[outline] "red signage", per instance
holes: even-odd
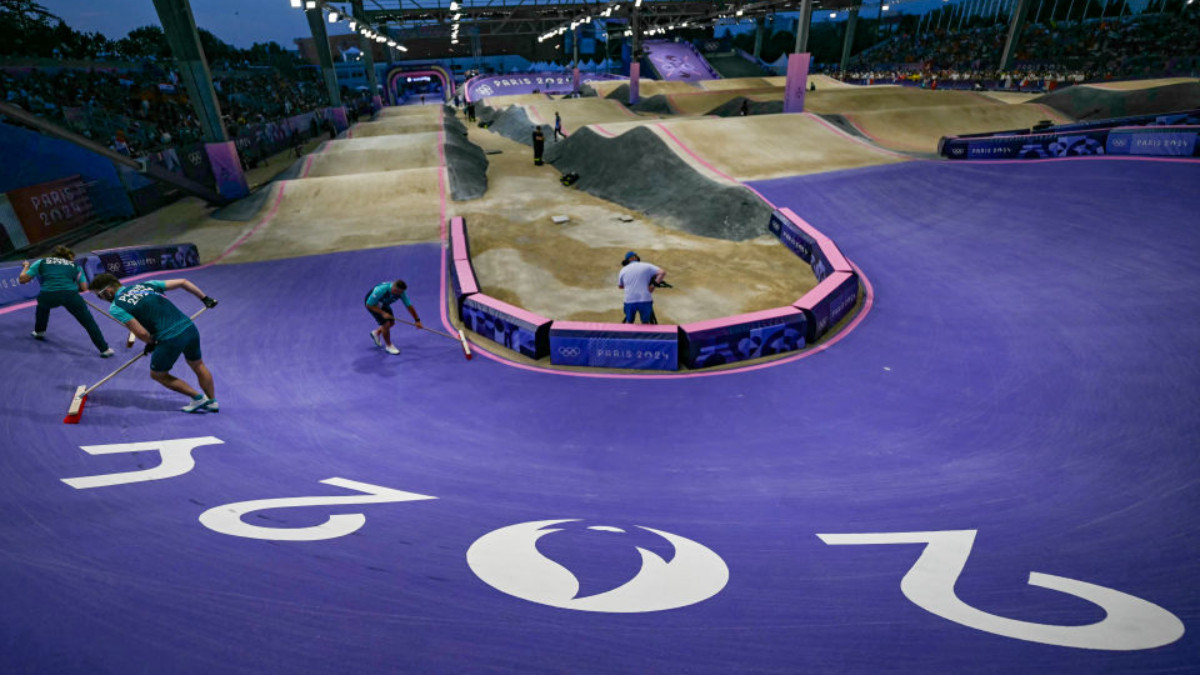
[[[71,177],[10,191],[7,196],[13,210],[16,214],[31,245],[59,235],[87,224],[94,215],[94,209],[82,178],[77,175]]]

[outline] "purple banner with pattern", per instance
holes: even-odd
[[[824,280],[833,271],[833,267],[814,237],[802,229],[779,211],[774,211],[768,225],[769,231],[777,236],[783,244],[811,266],[814,275],[819,280]]]
[[[809,71],[810,53],[793,53],[788,56],[788,60],[783,111],[785,113],[801,113],[804,109],[805,94],[807,89],[807,78]]]
[[[218,193],[223,197],[236,200],[249,194],[249,188],[240,162],[235,143],[231,141],[219,143],[209,143],[205,147],[215,181]]]
[[[850,313],[856,303],[859,290],[859,280],[856,274],[849,272],[834,272],[792,305],[806,314],[807,320],[807,338],[810,343],[817,341]]]
[[[800,310],[789,307],[776,310],[768,310],[725,320],[703,322],[681,326],[685,364],[690,368],[696,369],[737,362],[802,349],[805,344],[807,329],[806,315]]]
[[[195,244],[184,243],[172,245],[132,247],[92,251],[82,265],[89,278],[101,273],[109,273],[122,278],[153,271],[183,269],[199,265],[199,253]]]
[[[20,284],[18,278],[23,268],[22,262],[0,264],[0,307],[26,301],[36,297],[40,289],[40,285],[36,280],[27,284]],[[81,264],[77,259],[76,264]]]
[[[556,95],[565,95],[573,92],[580,83],[625,79],[621,76],[604,73],[579,73],[577,82],[573,74],[566,72],[542,72],[540,73],[519,73],[500,75],[486,75],[473,78],[466,84],[467,101],[477,101],[485,97],[540,93]]]
[[[691,81],[719,78],[704,58],[689,43],[664,41],[646,41],[644,46],[649,62],[662,80]]]
[[[550,320],[535,315],[482,294],[476,294],[462,298],[461,317],[464,325],[470,330],[502,346],[534,359],[539,359],[548,353]]]
[[[677,370],[679,361],[679,335],[677,326],[607,324],[578,322],[556,322],[550,329],[550,349],[551,363],[557,365],[668,371]]]
[[[1146,130],[1129,131],[1123,130],[1114,130],[1109,133],[1105,149],[1110,154],[1153,156],[1178,156],[1189,157],[1195,154],[1197,147],[1197,130],[1174,130],[1168,131]]]

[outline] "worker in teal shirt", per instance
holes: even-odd
[[[191,319],[166,298],[164,293],[181,287],[201,300],[207,308],[216,307],[217,301],[207,296],[193,283],[185,279],[151,280],[125,286],[112,274],[100,274],[90,283],[90,289],[99,297],[111,303],[110,313],[147,345],[144,352],[151,356],[151,377],[167,388],[186,395],[192,399],[181,411],[190,413],[219,412],[212,375],[202,360],[199,333]],[[203,393],[199,393],[184,381],[169,373],[181,354],[195,374]]]
[[[394,355],[400,354],[400,350],[392,344],[390,336],[390,328],[396,324],[391,308],[392,304],[399,301],[406,307],[414,321],[416,328],[420,329],[422,325],[416,311],[406,293],[407,285],[403,280],[397,280],[393,282],[384,282],[374,287],[367,295],[364,300],[367,309],[378,324],[377,328],[371,331],[370,335],[377,346],[383,346],[388,353]]]
[[[35,325],[32,337],[44,341],[51,309],[63,305],[86,330],[90,338],[102,357],[110,357],[114,354],[86,304],[80,294],[87,290],[83,270],[75,264],[73,251],[65,246],[57,246],[51,256],[31,262],[26,260],[18,279],[19,283],[26,284],[38,278],[40,284],[35,315]]]

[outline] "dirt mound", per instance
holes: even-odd
[[[1193,81],[1137,90],[1115,89],[1087,86],[1073,86],[1036,98],[1032,102],[1047,105],[1075,119],[1087,120],[1166,113],[1200,108],[1200,82]]]
[[[466,126],[454,116],[453,109],[447,108],[443,117],[445,133],[444,152],[452,199],[456,201],[465,201],[482,197],[487,191],[487,173],[488,161],[483,150],[469,140],[469,132]]]
[[[658,135],[648,128],[636,127],[614,138],[604,137],[588,128],[577,131],[567,141],[548,147],[547,158],[561,173],[579,173],[578,188],[596,196],[646,213],[675,229],[702,236],[737,241],[748,240],[762,235],[772,209],[752,192],[743,187],[718,183],[703,176],[672,151]]]

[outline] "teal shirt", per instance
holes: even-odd
[[[165,340],[178,336],[193,325],[191,319],[166,298],[163,294],[166,290],[165,285],[162,281],[151,280],[119,288],[110,307],[110,313],[124,324],[135,318],[157,341]]]
[[[27,275],[38,278],[41,291],[79,291],[79,285],[83,280],[83,271],[73,261],[56,257],[48,257],[36,261],[30,266]]]
[[[366,304],[376,306],[388,307],[398,300],[402,301],[405,307],[411,307],[412,305],[407,295],[406,291],[397,296],[391,293],[392,282],[385,282],[375,286],[366,299]]]

